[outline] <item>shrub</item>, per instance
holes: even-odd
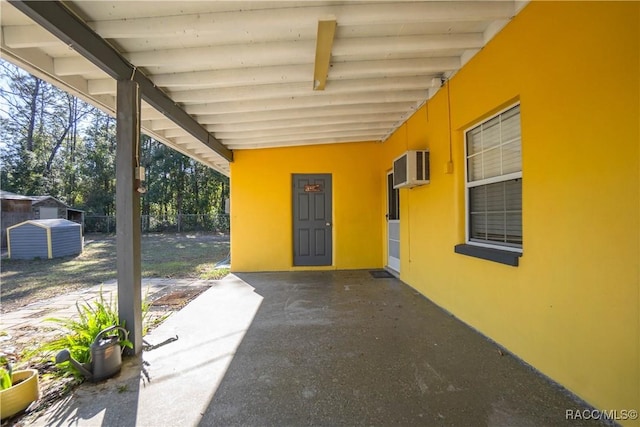
[[[98,298],[91,303],[76,304],[79,320],[64,318],[50,318],[46,320],[59,324],[67,331],[67,335],[43,345],[39,350],[47,352],[57,352],[67,348],[72,357],[81,363],[91,363],[91,346],[98,334],[106,328],[114,325],[125,327],[124,323],[120,323],[116,306],[110,298],[107,302],[101,289]],[[78,377],[80,373],[68,362],[64,362],[59,366],[65,371]],[[123,347],[133,348],[132,342],[121,338],[119,344]]]

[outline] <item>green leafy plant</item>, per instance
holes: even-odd
[[[2,390],[10,388],[12,385],[12,366],[5,356],[0,356],[0,389]]]
[[[88,363],[92,360],[90,348],[96,337],[101,331],[110,326],[125,326],[119,319],[117,308],[111,298],[107,302],[101,289],[98,298],[92,302],[86,302],[82,304],[76,303],[78,315],[78,320],[67,318],[51,318],[47,320],[58,324],[67,331],[66,335],[58,339],[45,344],[39,350],[46,352],[56,352],[64,349],[68,349],[72,357],[81,363]],[[77,377],[79,373],[68,361],[59,365],[65,371]],[[133,348],[131,341],[120,338],[119,344],[123,347]]]
[[[151,303],[148,298],[149,289],[148,287],[142,302],[142,336],[147,335],[150,326],[149,323],[149,314],[151,307]]]

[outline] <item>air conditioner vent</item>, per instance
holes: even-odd
[[[393,188],[409,188],[429,183],[430,176],[429,165],[429,150],[411,150],[406,152],[394,160],[393,165]]]

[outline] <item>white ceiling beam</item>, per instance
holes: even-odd
[[[143,120],[153,120],[164,119],[166,116],[160,112],[153,108],[147,105],[145,107],[144,103],[141,109],[141,116]]]
[[[399,112],[405,112],[415,107],[416,103],[413,101],[389,103],[381,103],[365,105],[356,105],[330,106],[310,108],[301,108],[283,111],[260,111],[249,114],[244,113],[230,113],[208,114],[201,115],[196,117],[198,121],[204,125],[208,124],[225,123],[229,124],[234,123],[248,123],[273,120],[300,119],[315,119],[321,117],[333,117],[357,114],[367,114],[388,113],[395,114]]]
[[[178,145],[182,147],[183,149],[193,151],[193,150],[197,150],[199,148],[197,142],[197,141],[190,140],[187,138],[173,138],[174,142]]]
[[[312,91],[308,76],[306,82],[223,88],[169,92],[174,101],[186,104],[191,104],[211,101],[222,102],[268,99],[297,96],[323,96],[327,94],[341,94],[377,91],[419,90],[427,89],[431,86],[434,75],[426,75],[422,76],[413,76],[394,78],[378,78],[355,80],[333,80],[328,82],[324,94]]]
[[[317,125],[310,121],[308,126],[290,128],[266,130],[217,132],[216,137],[222,140],[227,144],[239,139],[265,138],[307,135],[311,134],[316,135],[321,135],[328,131],[332,132],[349,131],[380,131],[382,134],[396,123],[393,121],[383,121],[372,123],[351,123],[328,126],[322,125]]]
[[[460,58],[452,56],[450,57],[439,57],[385,60],[356,61],[352,62],[337,62],[332,65],[329,75],[329,81],[346,79],[385,77],[390,75],[401,76],[411,76],[431,74],[438,74],[448,70],[455,70],[459,68],[460,64]]]
[[[88,81],[93,80],[100,80],[104,78],[104,72],[103,72],[99,70],[95,70],[95,71],[87,73],[83,73],[82,76],[84,78]],[[112,95],[115,96],[115,94]]]
[[[249,11],[190,14],[156,17],[144,17],[140,18],[98,21],[88,23],[94,30],[105,38],[117,38],[121,39],[134,38],[163,37],[181,37],[187,35],[200,35],[209,34],[221,39],[219,43],[227,43],[231,41],[250,42],[257,39],[262,39],[265,33],[273,34],[273,29],[268,29],[269,23],[273,21],[274,11],[265,10],[261,11]],[[315,26],[311,26],[311,33],[309,33],[309,23],[315,23],[311,15],[304,15],[298,12],[295,17],[290,15],[290,10],[285,9],[277,12],[279,16],[287,16],[288,29],[292,33],[297,34],[304,32],[308,40],[313,33]],[[237,22],[244,22],[243,28],[237,27]]]
[[[154,119],[147,121],[149,122],[148,126],[153,129],[156,130],[166,130],[176,128],[178,127],[174,122],[168,119],[164,119],[162,118],[160,119]]]
[[[320,134],[297,135],[253,138],[243,139],[238,139],[227,143],[228,147],[235,146],[253,144],[272,144],[275,146],[282,143],[297,142],[318,143],[324,141],[333,141],[338,138],[345,140],[350,138],[360,140],[379,141],[387,134],[386,130],[378,131],[349,131],[327,132]],[[186,137],[177,137],[173,140],[177,142],[182,141],[186,141]]]
[[[107,94],[116,95],[116,86],[117,88],[116,80],[109,78],[103,78],[101,79],[93,79],[88,81],[88,91],[90,95],[98,95]]]
[[[171,88],[189,87],[190,88],[210,88],[267,84],[291,82],[307,82],[313,70],[313,63],[308,64],[262,67],[258,69],[254,68],[248,68],[217,70],[212,70],[167,74],[158,74],[151,77],[157,86]]]
[[[3,40],[7,47],[16,49],[21,48],[30,48],[50,46],[55,46],[60,44],[60,41],[54,36],[43,28],[36,25],[17,25],[13,26],[3,26]]]
[[[177,127],[176,128],[174,124],[174,127],[169,129],[165,129],[164,131],[164,135],[169,138],[174,138],[176,137],[188,135],[188,132],[185,131],[181,128]]]
[[[402,91],[378,93],[374,91],[370,93],[359,93],[343,95],[334,95],[294,97],[286,99],[273,99],[253,101],[224,102],[216,103],[207,103],[185,106],[185,111],[191,115],[248,112],[283,110],[293,110],[301,108],[313,108],[325,106],[334,106],[345,105],[406,102],[426,100],[428,95],[427,90],[415,90],[411,91]]]
[[[266,148],[287,147],[313,145],[317,145],[339,143],[373,142],[381,142],[380,136],[376,134],[371,135],[365,135],[349,137],[320,137],[315,139],[286,141],[264,142],[253,142],[247,141],[240,143],[229,144],[229,148],[234,150],[241,149],[255,149]]]
[[[439,34],[474,33],[483,31],[487,21],[442,21],[393,23],[380,23],[373,25],[364,24],[356,25],[345,25],[341,23],[337,26],[336,35],[336,39],[375,37],[420,36],[418,35]]]
[[[531,0],[516,0],[514,6],[515,12],[516,14],[520,12],[530,1]]]
[[[329,80],[334,79],[333,75],[337,72],[344,73],[342,66],[346,66],[346,75],[339,78],[369,77],[384,77],[388,75],[380,71],[387,66],[391,67],[390,63],[397,63],[406,62],[406,68],[399,70],[399,75],[415,75],[424,73],[425,71],[415,71],[410,69],[413,63],[426,63],[429,61],[434,61],[440,63],[443,58],[448,58],[453,62],[460,63],[459,56],[462,52],[461,48],[456,50],[447,50],[418,53],[415,57],[410,57],[406,54],[399,58],[390,53],[390,58],[372,58],[367,55],[360,57],[356,55],[353,57],[339,57],[340,61],[334,61],[330,69],[330,75]],[[196,61],[199,63],[182,63],[178,62],[159,67],[143,67],[150,75],[161,74],[167,74],[193,72],[210,70],[212,67],[210,63]],[[377,68],[369,70],[362,68],[370,64]],[[311,61],[308,65],[313,68]],[[219,67],[223,68],[224,64]]]
[[[204,126],[211,132],[217,133],[222,132],[235,132],[258,131],[304,127],[311,125],[333,126],[350,123],[372,123],[388,121],[397,122],[405,112],[397,113],[392,113],[388,112],[377,114],[355,114],[335,116],[319,117],[314,117],[312,121],[307,118],[272,120],[266,121],[239,123],[223,123],[208,125]]]
[[[508,24],[509,20],[507,19],[503,19],[501,20],[496,20],[491,22],[487,27],[483,33],[483,45],[487,43],[499,32]]]
[[[464,51],[460,57],[461,67],[465,65],[468,61],[480,51],[480,49],[472,49]],[[451,74],[447,74],[447,78],[451,78]]]
[[[139,67],[156,67],[169,66],[178,63],[186,64],[190,68],[195,68],[202,65],[210,65],[215,64],[215,69],[222,69],[269,66],[276,65],[313,63],[314,57],[314,41],[301,41],[299,42],[285,42],[265,43],[246,45],[224,45],[216,46],[214,50],[210,46],[125,53],[125,55],[129,61]]]
[[[77,53],[72,47],[59,43],[57,45],[45,46],[38,46],[35,48],[41,51],[46,52],[46,54],[53,58],[75,56]],[[32,47],[27,47],[23,49],[35,49]]]
[[[199,156],[203,156],[207,151],[201,144],[198,147],[191,150],[189,151],[192,151]]]
[[[293,34],[312,38],[315,34],[308,35],[309,27],[314,32],[317,16],[336,15],[339,26],[374,25],[393,23],[415,23],[469,21],[480,21],[509,18],[515,14],[514,2],[510,1],[478,2],[474,1],[458,2],[398,2],[373,4],[341,4],[330,6],[321,6],[305,7],[303,2],[294,7],[277,9],[277,13],[270,9],[227,12],[190,14],[144,18],[132,18],[89,22],[90,26],[104,38],[129,38],[170,37],[203,34],[211,34],[220,39],[220,43],[228,43],[242,37],[238,43],[265,38],[265,34],[273,34],[273,18],[276,13],[280,17],[285,17],[288,24],[287,30]],[[244,22],[243,28],[238,28],[237,22]]]
[[[201,157],[205,157],[207,154],[206,150],[201,147],[203,146],[197,146],[196,143],[189,143],[187,144],[186,144],[178,145],[185,150],[194,154]]]
[[[385,58],[392,54],[416,54],[431,51],[435,51],[459,49],[478,48],[483,46],[483,33],[467,33],[465,34],[434,34],[419,36],[385,37],[356,38],[337,40],[332,51],[332,55],[338,60],[342,57],[356,56],[360,57],[367,56]]]
[[[332,141],[338,138],[353,138],[361,140],[364,139],[373,141],[382,139],[386,134],[388,130],[377,130],[372,130],[341,131],[318,133],[311,134],[278,136],[241,139],[236,139],[227,143],[231,145],[254,144],[274,144],[303,141],[309,142]]]
[[[171,141],[171,147],[177,147],[183,153],[189,153],[188,155],[191,157],[195,156],[199,157],[203,157],[207,152],[206,147],[190,136],[184,136],[179,139],[177,138],[165,138],[166,140]]]
[[[333,65],[345,62],[365,61],[370,62],[381,60],[403,60],[422,59],[438,57],[458,57],[465,51],[462,49],[443,49],[443,50],[419,52],[417,53],[402,53],[392,52],[388,53],[384,59],[375,57],[367,53],[362,55],[356,54],[346,57],[341,56],[334,59]]]
[[[54,66],[55,74],[60,76],[81,75],[95,72],[100,70],[98,67],[80,55],[74,55],[76,56],[54,58]]]
[[[194,14],[229,12],[238,11],[273,9],[282,8],[282,4],[281,0],[253,1],[240,2],[232,1],[213,1],[205,2],[201,1],[185,2],[179,1],[169,2],[157,1],[152,3],[152,7],[148,8],[132,7],[130,1],[116,1],[109,2],[93,2],[91,9],[100,12],[100,16],[108,15],[112,19],[118,19],[148,17],[158,17],[174,15],[176,6],[178,4],[181,14],[185,14],[196,15]],[[80,2],[77,8],[83,6],[88,2]],[[321,3],[316,0],[309,0],[317,3]]]

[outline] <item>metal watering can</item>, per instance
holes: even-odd
[[[68,361],[75,367],[89,380],[95,382],[111,377],[120,371],[122,362],[121,355],[121,350],[119,333],[123,331],[125,340],[128,336],[128,331],[122,327],[116,326],[111,326],[101,331],[96,337],[90,348],[91,362],[83,364],[72,358],[68,349],[61,350],[56,356],[56,364]],[[116,335],[105,336],[114,331],[118,331]]]

